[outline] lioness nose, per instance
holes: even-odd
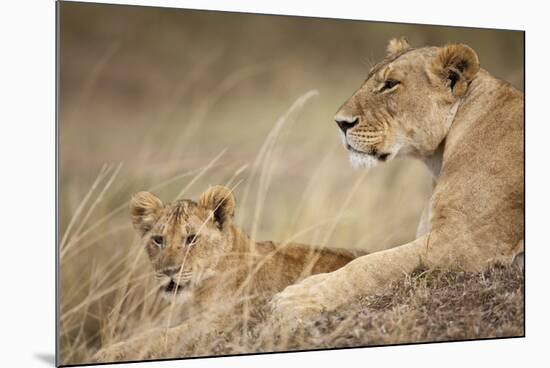
[[[359,118],[355,116],[356,117],[354,117],[335,116],[335,121],[344,134],[345,134],[348,129],[352,128],[359,123]]]

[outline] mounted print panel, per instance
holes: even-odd
[[[517,31],[101,4],[58,2],[58,293],[57,362],[59,366],[375,346],[524,336],[524,32]]]

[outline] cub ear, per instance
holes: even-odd
[[[480,67],[478,56],[474,50],[468,46],[463,44],[452,44],[441,48],[433,64],[434,73],[443,79],[452,92],[454,96],[459,97],[463,95],[471,81],[479,71]]]
[[[387,56],[391,56],[395,54],[400,53],[407,50],[411,48],[406,38],[405,37],[402,37],[398,38],[394,38],[390,40],[387,46],[386,50],[386,54]]]
[[[198,202],[199,206],[203,207],[209,210],[213,211],[213,221],[220,230],[226,227],[230,223],[234,213],[236,205],[235,198],[231,190],[223,186],[218,185],[211,187],[203,193],[201,195]]]
[[[129,208],[132,222],[135,229],[143,236],[149,231],[150,231],[155,222],[158,218],[160,211],[163,207],[163,204],[160,199],[151,193],[142,191],[136,194],[131,198]]]

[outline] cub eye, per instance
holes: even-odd
[[[186,239],[186,244],[192,244],[196,242],[198,240],[199,236],[196,234],[190,234],[192,235],[188,235]]]
[[[382,92],[383,91],[389,90],[393,88],[399,84],[400,84],[400,82],[396,80],[389,79],[385,81],[383,86],[380,91]]]
[[[155,235],[157,236],[152,236],[151,238],[154,244],[158,246],[158,247],[162,247],[164,244],[164,237],[159,235]]]

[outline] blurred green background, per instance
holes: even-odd
[[[430,177],[422,163],[410,160],[394,161],[366,173],[352,169],[332,118],[339,106],[360,86],[367,74],[369,65],[383,58],[388,39],[405,35],[413,46],[442,45],[451,42],[467,43],[477,51],[483,68],[522,90],[524,74],[524,38],[522,32],[355,21],[61,2],[59,39],[60,53],[60,209],[61,233],[70,246],[61,259],[62,313],[84,303],[90,303],[83,313],[82,308],[61,326],[67,361],[85,359],[85,348],[97,344],[103,313],[109,310],[110,299],[91,297],[105,287],[92,278],[107,271],[107,261],[138,252],[125,205],[134,192],[156,187],[155,193],[168,202],[180,195],[194,199],[211,184],[240,183],[235,190],[237,201],[236,224],[261,239],[282,240],[292,238],[303,242],[376,251],[412,240],[422,208],[429,195]],[[320,92],[286,123],[270,156],[255,167],[256,156],[276,122],[301,95],[314,88]],[[257,196],[261,173],[268,166],[269,186],[265,195]],[[200,171],[221,153],[211,169]],[[106,188],[117,165],[121,168]],[[145,256],[137,260],[147,269]],[[109,171],[100,176],[104,164]],[[97,188],[92,186],[100,174]],[[74,340],[84,334],[79,343]]]

